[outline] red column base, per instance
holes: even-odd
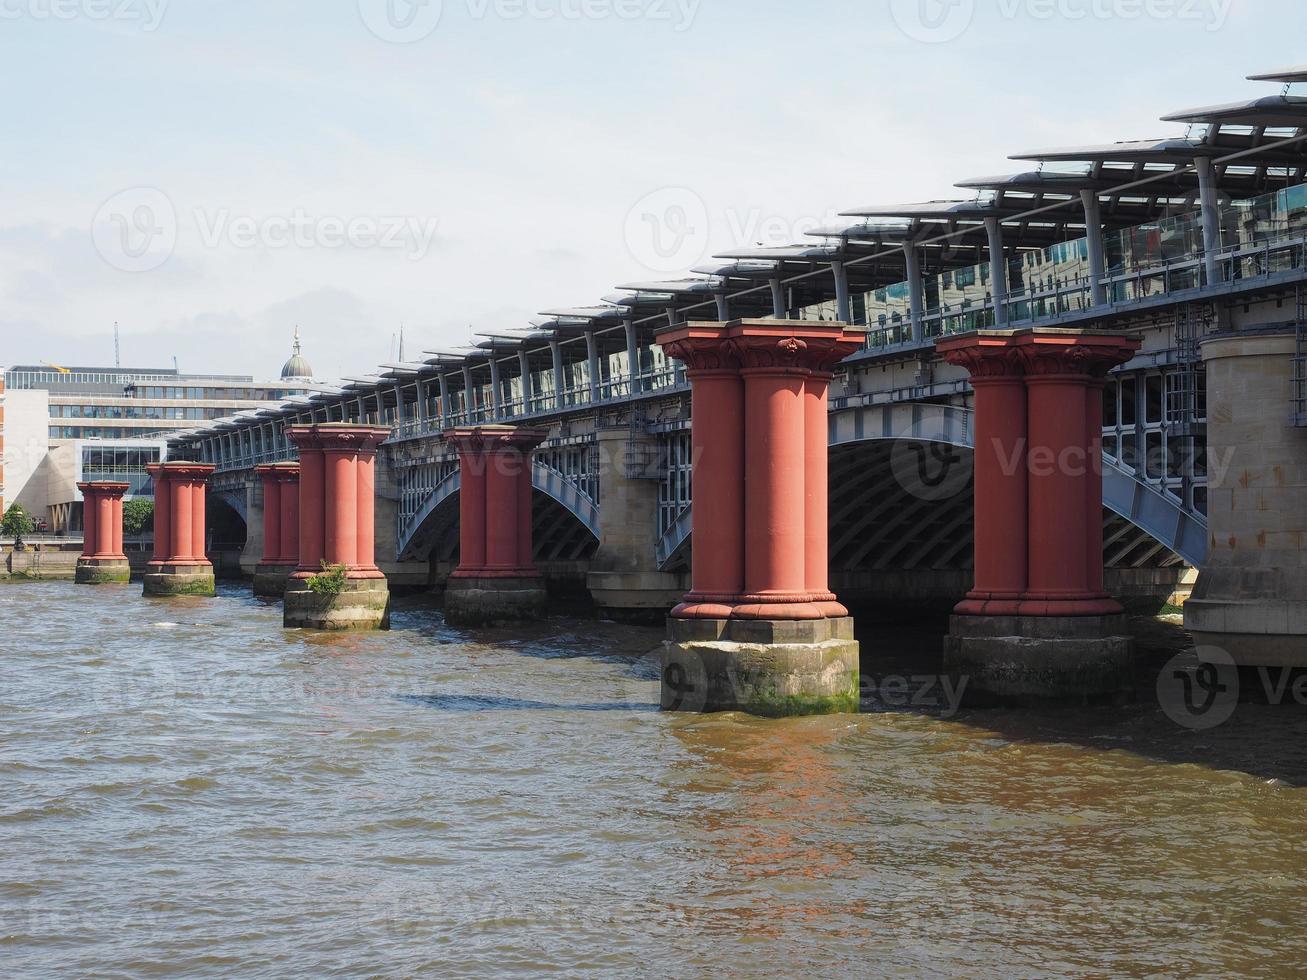
[[[1019,595],[973,593],[955,608],[954,615],[988,617],[1011,616],[1040,617],[1088,617],[1121,615],[1125,608],[1107,593],[1092,595],[1058,595],[1027,593]]]
[[[728,596],[691,593],[671,613],[672,619],[687,620],[698,619],[800,621],[843,618],[849,615],[848,609],[838,602],[832,593],[814,594],[805,593]]]
[[[152,571],[160,569],[185,568],[191,567],[198,568],[212,568],[212,562],[206,558],[198,559],[176,559],[171,558],[160,560],[153,560],[147,564],[147,568]]]
[[[508,568],[465,567],[461,566],[449,576],[452,579],[542,579],[542,573],[533,564]]]
[[[385,574],[375,567],[354,566],[344,565],[349,581],[364,580],[386,580]],[[304,581],[322,574],[322,569],[313,570],[299,569],[289,576],[289,580]]]

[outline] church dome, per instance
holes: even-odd
[[[307,359],[302,356],[298,327],[296,327],[292,355],[283,366],[280,376],[283,379],[309,379],[313,377],[313,370]]]

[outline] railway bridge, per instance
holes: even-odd
[[[1027,561],[1034,562],[1043,535],[1057,535],[1058,510],[1037,514],[1027,488],[994,476],[995,427],[1013,420],[990,376],[998,362],[974,352],[1019,337],[1118,338],[1117,351],[1076,395],[1057,378],[1081,368],[1035,365],[1022,341],[1000,357],[1024,379],[1022,445],[1067,413],[1094,411],[1086,445],[1101,461],[1102,513],[1089,519],[1107,590],[1118,597],[1192,595],[1185,609],[1198,639],[1248,664],[1307,662],[1307,526],[1307,99],[1289,94],[1307,68],[1251,77],[1284,85],[1283,93],[1165,116],[1186,131],[1164,139],[1018,153],[1019,173],[959,181],[968,196],[954,200],[849,208],[846,223],[813,231],[808,242],[727,251],[677,279],[625,283],[593,305],[547,309],[525,327],[484,331],[474,347],[426,351],[421,359],[392,363],[274,407],[219,421],[174,439],[173,457],[214,466],[210,508],[238,515],[247,532],[242,566],[252,573],[265,553],[265,470],[297,458],[296,427],[346,423],[384,428],[375,474],[375,561],[392,584],[443,589],[462,561],[464,474],[451,430],[508,425],[540,433],[528,470],[532,557],[552,590],[587,591],[601,611],[617,616],[664,616],[694,584],[697,482],[708,478],[695,428],[736,425],[714,409],[695,418],[695,372],[667,341],[702,324],[768,324],[797,338],[841,323],[859,331],[856,347],[835,366],[825,401],[829,497],[824,528],[831,590],[847,602],[964,597],[1019,508],[1031,507]],[[1098,466],[1092,465],[1088,500],[1097,505]],[[747,446],[750,454],[774,452],[765,439]]]

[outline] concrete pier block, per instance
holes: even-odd
[[[461,628],[476,628],[507,622],[539,619],[545,616],[548,598],[543,579],[536,577],[504,578],[452,577],[447,584],[445,596],[445,618],[449,625]]]
[[[965,696],[970,703],[1035,703],[1051,701],[1090,702],[1129,700],[1134,690],[1134,639],[1129,635],[1125,615],[1073,617],[1024,616],[978,616],[953,615],[949,635],[945,638],[944,669],[959,685],[965,682]]]
[[[859,644],[853,637],[853,619],[842,618],[809,620],[670,619],[668,637],[663,650],[661,707],[666,711],[713,712],[738,711],[765,717],[775,717],[858,712],[860,700]]]
[[[78,560],[75,572],[75,582],[79,584],[122,584],[130,582],[131,576],[130,562],[126,557],[118,558],[93,558],[83,557]]]
[[[166,597],[173,596],[212,596],[216,594],[216,585],[213,566],[207,562],[200,564],[175,564],[164,562],[151,562],[143,582],[143,591],[146,596]]]
[[[260,563],[255,568],[253,578],[253,594],[258,597],[265,598],[282,598],[286,591],[290,575],[296,570],[294,565],[267,563]]]
[[[390,594],[387,581],[383,578],[347,578],[344,590],[338,593],[318,593],[309,588],[306,578],[298,577],[290,579],[284,595],[283,625],[289,629],[305,629],[336,632],[378,630],[390,629]]]

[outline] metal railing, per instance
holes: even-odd
[[[1227,243],[1216,255],[1217,282],[1210,281],[1208,258],[1194,229],[1194,215],[1111,233],[1119,258],[1098,280],[1106,302],[1094,304],[1095,284],[1076,257],[1082,240],[1062,244],[1068,255],[1047,250],[1029,269],[1015,263],[1007,272],[1015,279],[999,309],[990,292],[928,307],[920,314],[920,337],[914,335],[907,299],[907,283],[896,284],[874,294],[891,307],[868,324],[867,348],[877,350],[922,344],[937,337],[979,329],[1047,324],[1093,312],[1110,313],[1118,308],[1173,297],[1203,299],[1202,293],[1224,285],[1238,285],[1307,270],[1307,184],[1249,201],[1236,202],[1222,210],[1220,220]],[[934,289],[942,282],[962,291],[978,282],[988,282],[990,265],[983,263],[968,269],[953,270],[932,281]]]

